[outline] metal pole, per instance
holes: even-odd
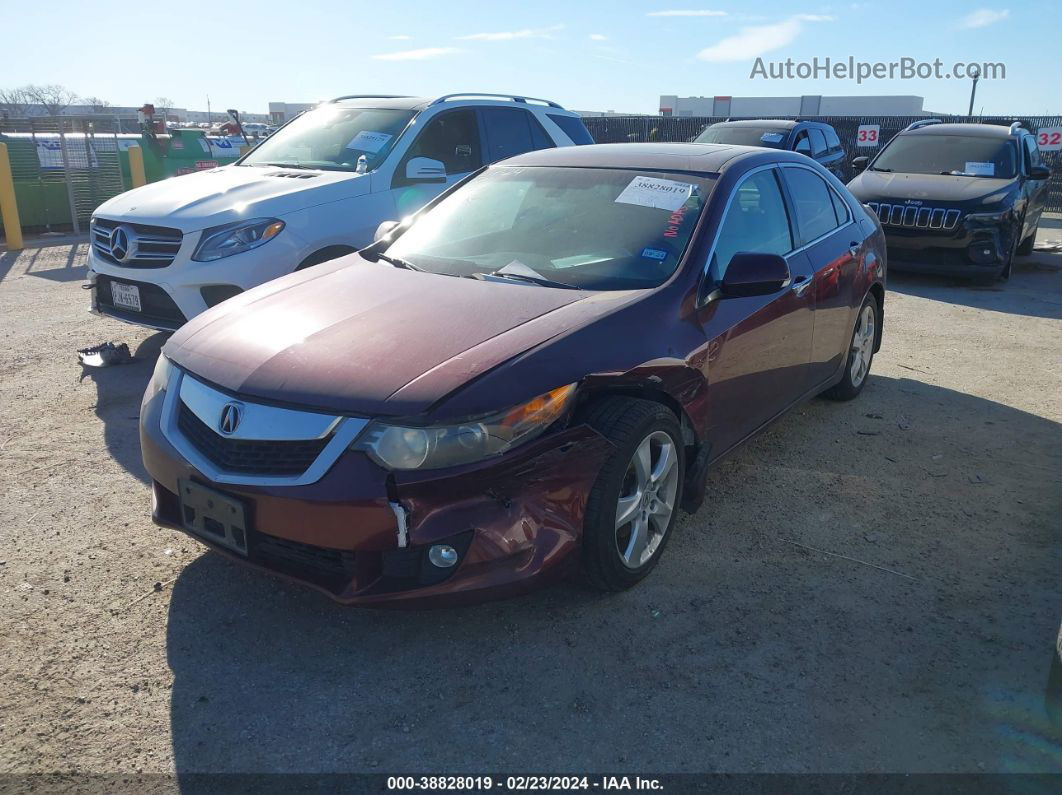
[[[78,217],[73,181],[73,175],[71,171],[70,162],[62,120],[56,116],[57,127],[60,140],[61,152],[63,160],[64,175],[66,179],[68,200],[74,235],[80,235],[80,225]]]
[[[0,142],[0,214],[6,238],[6,246],[9,251],[19,250],[23,248],[23,240],[18,211],[13,179],[6,144]]]

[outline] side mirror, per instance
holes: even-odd
[[[720,289],[725,297],[745,297],[765,295],[777,292],[787,285],[791,277],[787,263],[783,257],[775,254],[740,252],[733,256],[725,272]]]
[[[1030,168],[1029,173],[1029,178],[1035,180],[1043,180],[1050,179],[1051,175],[1051,169],[1042,165],[1035,165]]]
[[[444,183],[447,177],[445,164],[440,161],[425,157],[414,157],[407,162],[405,178],[412,182],[437,183]]]
[[[851,164],[852,168],[858,172],[865,170],[870,162],[870,158],[866,156],[862,156],[852,159]]]
[[[376,243],[389,236],[392,231],[399,226],[400,222],[392,220],[380,222],[375,232],[373,242]]]

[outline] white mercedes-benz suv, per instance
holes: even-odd
[[[231,165],[150,184],[119,195],[99,206],[91,222],[88,285],[91,289],[93,311],[146,327],[172,331],[208,308],[247,289],[286,274],[351,252],[371,243],[379,223],[411,214],[460,178],[490,162],[537,149],[593,142],[578,115],[548,100],[506,95],[453,94],[435,98],[376,96],[339,97],[297,117]]]

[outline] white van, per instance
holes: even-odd
[[[434,99],[384,96],[343,96],[298,116],[231,165],[150,184],[119,195],[100,206],[92,218],[88,277],[93,311],[146,327],[171,331],[208,308],[247,289],[290,272],[350,253],[371,243],[379,223],[412,214],[449,185],[485,164],[535,149],[593,142],[578,115],[550,101],[516,96],[453,94]]]

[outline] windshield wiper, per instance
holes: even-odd
[[[875,167],[871,167],[871,170],[878,172],[893,172],[894,170],[895,169],[887,168]]]
[[[378,259],[380,259],[398,268],[421,272],[425,272],[423,269],[405,260],[387,255],[382,253],[377,252],[371,255]]]
[[[483,280],[493,277],[520,281],[537,284],[541,286],[551,287],[564,289],[581,290],[582,288],[566,283],[553,280],[543,277],[538,277],[520,273],[498,271],[491,273],[474,273],[468,277]]]

